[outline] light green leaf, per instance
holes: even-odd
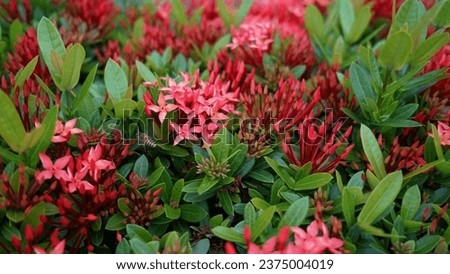
[[[50,53],[52,50],[56,52],[61,57],[65,56],[66,49],[63,42],[59,32],[53,24],[47,17],[43,17],[38,24],[37,33],[39,47],[42,53],[42,56],[45,62],[51,73],[55,74],[56,72],[50,59]]]
[[[351,0],[338,0],[339,17],[341,26],[345,37],[349,37],[350,31],[355,20],[355,15]]]
[[[403,197],[400,214],[403,220],[412,220],[416,214],[420,206],[421,198],[421,194],[418,186],[416,185],[411,187],[406,191],[404,196]]]
[[[409,61],[412,65],[419,64],[423,63],[427,61],[435,54],[445,45],[450,41],[449,34],[447,33],[436,33],[431,36],[425,41],[421,43],[410,57]]]
[[[342,194],[342,209],[345,220],[347,224],[347,227],[352,227],[352,226],[355,222],[355,203],[354,198],[352,193],[348,187],[345,187]]]
[[[15,89],[18,87],[22,87],[26,80],[30,78],[31,74],[32,75],[39,60],[39,56],[36,56],[22,69],[16,74],[14,88]]]
[[[64,59],[64,64],[62,70],[60,86],[62,89],[69,90],[75,87],[78,83],[80,76],[81,67],[84,61],[85,57],[85,51],[83,47],[79,44],[75,44],[75,45],[69,48],[66,55]]]
[[[148,82],[152,82],[156,81],[156,77],[155,76],[146,65],[137,60],[136,61],[136,67],[139,73],[144,80],[144,81]]]
[[[0,89],[0,101],[2,105],[2,115],[0,115],[0,135],[8,145],[13,151],[18,152],[20,144],[23,140],[25,136],[25,130],[20,117],[13,103],[7,95]]]
[[[125,74],[119,65],[111,59],[109,59],[106,66],[105,71],[105,84],[107,91],[114,103],[121,101],[124,97],[127,91],[128,87],[128,83],[127,78]]]
[[[411,53],[413,44],[411,36],[407,33],[403,31],[400,31],[389,35],[384,45],[381,47],[379,55],[380,64],[398,70],[402,68],[406,63]]]

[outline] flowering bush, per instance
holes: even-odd
[[[450,196],[450,70],[449,1],[395,1],[305,0],[273,1],[183,0],[138,1],[0,0],[0,58],[2,63],[0,95],[0,253],[294,253],[448,253],[450,240],[448,207]]]

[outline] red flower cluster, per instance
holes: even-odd
[[[167,114],[177,110],[177,114],[174,120],[169,123],[171,130],[175,132],[176,136],[174,142],[174,146],[183,140],[197,141],[200,139],[207,143],[211,143],[214,137],[215,133],[221,129],[228,119],[228,114],[233,113],[237,113],[235,107],[239,101],[237,98],[239,90],[230,90],[230,83],[223,83],[219,77],[210,77],[208,82],[201,81],[198,72],[192,76],[185,74],[181,75],[183,79],[179,84],[174,79],[168,78],[167,86],[159,88],[158,104],[154,103],[150,91],[144,95],[144,100],[146,104],[146,113],[153,117],[157,113],[159,123],[163,124]],[[149,83],[146,85],[153,85]]]
[[[333,126],[333,115],[329,114],[323,123],[314,118],[307,119],[298,125],[297,136],[298,140],[294,144],[294,139],[289,132],[285,132],[284,136],[280,134],[281,144],[283,150],[286,154],[290,162],[298,166],[302,166],[310,162],[312,166],[311,172],[326,172],[333,173],[335,170],[349,154],[354,146],[353,144],[345,148],[342,153],[336,155],[339,148],[343,145],[347,143],[347,139],[351,135],[352,127],[350,127],[343,133],[340,132],[344,125],[344,122],[338,120]],[[298,154],[293,150],[298,146]]]
[[[18,19],[22,22],[26,23],[30,22],[32,14],[31,13],[31,7],[30,0],[19,0],[19,4],[17,0],[12,0],[6,1],[6,4],[4,0],[0,1],[0,18],[4,20],[9,23],[10,23],[16,19]],[[24,13],[21,12],[20,7],[23,7]],[[21,6],[18,5],[21,4]]]
[[[247,254],[318,254],[331,253],[338,254],[342,253],[342,249],[344,242],[340,239],[330,234],[327,226],[322,219],[320,203],[318,204],[318,208],[315,214],[315,220],[311,222],[305,230],[299,227],[282,227],[277,235],[269,239],[261,246],[251,242],[251,234],[250,229],[246,226],[243,232],[247,247]],[[340,222],[334,217],[332,224],[332,234],[339,233],[341,226]],[[227,242],[225,246],[225,252],[229,254],[235,254],[237,253],[234,247],[231,243]],[[293,235],[293,240],[290,242],[290,235],[291,231]]]
[[[67,20],[68,28],[64,31],[66,35],[66,42],[71,43],[79,42],[80,43],[84,42],[93,43],[97,42],[102,39],[106,38],[109,33],[115,28],[115,19],[120,11],[120,7],[116,6],[113,0],[92,1],[88,0],[66,0],[64,18]]]

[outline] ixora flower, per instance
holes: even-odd
[[[54,132],[54,136],[52,138],[52,142],[55,143],[64,143],[69,141],[72,134],[79,134],[83,132],[81,129],[75,128],[75,126],[77,119],[73,119],[68,121],[64,124],[59,120],[57,120]]]
[[[333,115],[331,114],[326,117],[325,122],[321,122],[316,119],[311,118],[304,121],[298,125],[297,134],[298,142],[294,143],[292,133],[286,132],[284,136],[280,134],[281,145],[283,150],[291,163],[299,166],[303,166],[309,162],[312,166],[312,172],[327,172],[332,173],[350,153],[355,144],[350,145],[343,150],[343,152],[337,155],[338,148],[347,143],[347,139],[351,135],[352,127],[350,127],[342,133],[340,132],[344,125],[343,121],[337,121],[333,126]],[[298,153],[294,152],[294,147],[298,147]]]
[[[251,242],[251,234],[250,229],[246,226],[244,229],[243,235],[247,246],[247,254],[318,254],[331,253],[338,254],[342,253],[344,241],[340,239],[330,235],[327,225],[323,222],[321,214],[321,207],[318,203],[318,209],[315,214],[315,220],[311,222],[305,230],[299,227],[285,227],[281,228],[277,235],[269,239],[261,246]],[[232,244],[228,242],[225,245],[225,252],[229,254],[237,254],[236,250]],[[335,228],[340,231],[341,226],[339,221],[334,218],[334,223],[332,223],[332,231]],[[290,239],[291,232],[293,235],[293,240]]]
[[[39,153],[39,157],[45,170],[43,171],[37,171],[36,178],[39,182],[40,181],[48,180],[54,177],[59,180],[61,180],[65,181],[69,180],[69,177],[67,173],[64,169],[67,165],[69,162],[71,158],[71,156],[65,156],[56,160],[54,164],[48,155],[43,153]]]
[[[0,18],[4,20],[9,23],[13,22],[16,19],[20,19],[20,21],[26,23],[30,22],[32,16],[32,12],[31,7],[30,0],[11,0],[4,2],[5,1],[0,1],[0,10],[3,12],[0,12]],[[17,5],[21,3],[21,6]]]
[[[442,122],[438,122],[438,127],[437,127],[440,140],[441,144],[445,146],[450,146],[450,127],[449,125]]]
[[[147,92],[144,96],[145,108],[147,115],[152,116],[158,113],[158,121],[162,124],[166,116],[170,113],[177,111],[175,119],[170,121],[170,128],[176,135],[174,142],[174,146],[183,140],[197,141],[202,138],[207,143],[211,143],[215,133],[221,129],[228,119],[230,114],[235,114],[239,113],[235,109],[238,102],[238,98],[239,89],[230,91],[230,83],[223,83],[218,75],[213,74],[207,82],[200,80],[199,70],[192,76],[185,74],[181,74],[183,80],[178,83],[170,77],[166,86],[159,88],[158,105],[154,104],[151,93]]]

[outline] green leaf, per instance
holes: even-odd
[[[371,16],[371,5],[367,5],[357,11],[355,20],[354,21],[350,29],[350,31],[347,37],[347,39],[350,43],[354,43],[358,41],[361,37],[367,28],[370,22]]]
[[[25,215],[23,211],[12,209],[10,209],[6,211],[6,217],[11,221],[15,223],[17,223],[23,221],[25,219]]]
[[[24,31],[23,30],[23,26],[20,20],[20,19],[16,18],[9,26],[9,35],[10,45],[11,49],[14,49],[14,47],[18,39],[18,38],[22,36]]]
[[[426,254],[431,252],[437,245],[440,241],[441,240],[441,236],[437,235],[426,235],[420,239],[416,241],[416,247],[414,251],[415,254]]]
[[[26,225],[30,225],[34,229],[38,228],[37,227],[41,222],[40,217],[45,215],[46,211],[46,206],[44,202],[40,202],[32,207],[26,214],[26,215],[23,221],[22,226]]]
[[[358,217],[357,222],[360,224],[366,224],[370,225],[393,203],[397,196],[400,191],[402,184],[402,175],[401,171],[397,171],[389,174],[381,180],[374,190],[372,191]]]
[[[116,254],[129,254],[131,253],[131,249],[129,243],[127,239],[122,239],[121,243],[120,241],[116,248]]]
[[[231,197],[228,191],[220,191],[217,193],[221,206],[228,215],[233,216],[234,214],[233,204],[231,198]]]
[[[403,31],[400,31],[389,35],[384,45],[380,48],[379,58],[380,64],[398,70],[402,68],[406,63],[411,53],[413,45],[411,36],[407,33]]]
[[[266,183],[274,183],[274,178],[272,174],[267,171],[263,170],[254,170],[256,171],[252,171],[247,175],[250,177],[258,181]]]
[[[68,48],[67,53],[64,60],[64,64],[62,70],[60,86],[62,89],[69,90],[74,88],[78,83],[80,76],[81,67],[84,61],[85,57],[85,51],[83,47],[79,44],[75,44],[74,46]]]
[[[58,115],[58,110],[56,106],[53,106],[47,113],[41,125],[44,133],[39,140],[39,142],[29,151],[28,157],[29,163],[31,167],[35,167],[39,161],[39,152],[45,152],[50,145],[57,119]]]
[[[59,32],[53,24],[48,18],[44,17],[40,20],[37,29],[37,34],[39,47],[42,53],[42,56],[47,66],[52,74],[56,73],[55,69],[50,59],[50,53],[52,50],[60,56],[65,56],[66,50],[63,42]]]
[[[0,89],[0,101],[2,105],[2,115],[0,115],[0,135],[9,146],[12,150],[18,152],[20,144],[23,140],[25,136],[25,130],[20,117],[13,103],[7,95]]]
[[[195,223],[200,222],[205,219],[206,216],[208,215],[206,211],[202,208],[194,204],[183,204],[180,206],[181,210],[181,219],[186,220],[184,221]]]
[[[413,220],[420,206],[421,199],[421,195],[418,185],[413,185],[415,186],[410,187],[405,193],[403,197],[400,214],[403,220]]]
[[[315,173],[302,178],[298,181],[294,183],[292,189],[297,191],[304,190],[311,190],[316,189],[325,185],[329,182],[330,182],[333,177],[330,174],[326,173]]]
[[[167,144],[157,144],[157,146],[163,150],[165,154],[173,156],[182,158],[190,155],[189,152],[184,149],[180,147]]]
[[[246,225],[247,225],[251,228],[253,227],[256,220],[256,213],[255,208],[252,204],[251,202],[250,202],[246,204],[244,208],[244,220]]]
[[[156,254],[158,251],[153,244],[149,243],[146,243],[141,240],[137,238],[133,238],[129,241],[131,249],[135,254]]]
[[[234,22],[236,26],[240,25],[243,21],[248,13],[253,3],[253,0],[243,0],[241,4],[236,12],[235,18],[235,22]]]
[[[224,240],[232,242],[237,243],[245,244],[245,242],[242,234],[231,228],[222,226],[218,226],[214,228],[213,227],[212,231],[214,235]]]
[[[34,71],[37,64],[39,60],[39,56],[36,56],[22,69],[16,74],[15,79],[14,89],[16,89],[18,87],[22,87],[26,80],[30,78]]]
[[[10,161],[11,162],[17,165],[17,166],[24,162],[24,159],[20,156],[10,151],[6,150],[1,147],[0,148],[0,157],[4,160]]]
[[[450,41],[449,34],[447,33],[436,33],[431,36],[425,41],[421,43],[410,57],[409,62],[413,65],[417,64],[421,64],[427,61],[434,55],[444,46]]]
[[[123,213],[131,213],[132,211],[126,203],[126,198],[119,198],[117,203],[118,205],[119,210]]]
[[[180,218],[181,214],[181,209],[179,208],[174,208],[169,205],[170,204],[164,204],[164,210],[166,215],[169,219],[176,220]]]
[[[325,25],[323,17],[320,11],[316,6],[312,5],[308,5],[305,12],[305,26],[309,34],[314,40],[319,41],[322,39],[324,33]]]
[[[348,37],[350,33],[352,26],[354,23],[355,19],[355,15],[352,3],[350,0],[338,0],[339,17],[341,26],[345,37]]]
[[[393,21],[393,23],[391,27],[390,32],[396,32],[401,30],[405,25],[409,28],[410,28],[418,22],[420,17],[418,1],[416,0],[407,0],[402,4],[397,13]]]
[[[200,240],[199,240],[192,249],[192,253],[195,254],[208,254],[210,246],[210,242],[209,239],[205,238]]]
[[[171,0],[172,14],[176,21],[181,25],[186,25],[187,21],[188,23],[187,15],[185,10],[185,6],[183,4],[180,0]]]
[[[272,219],[276,208],[275,206],[272,206],[268,208],[262,211],[262,212],[256,220],[254,225],[252,229],[251,230],[252,237],[252,241],[255,241],[261,234],[271,222]]]
[[[111,59],[109,59],[106,65],[105,70],[105,84],[107,91],[114,103],[121,101],[124,97],[127,91],[128,87],[128,83],[127,78],[125,74],[119,65]]]
[[[177,202],[179,203],[181,198],[184,186],[184,181],[183,179],[179,179],[174,185],[172,189],[171,195],[170,198],[170,202]]]
[[[280,221],[280,226],[286,225],[289,226],[300,226],[300,225],[304,220],[307,214],[309,206],[309,197],[304,197],[300,199],[291,204],[283,216],[281,222]]]
[[[105,229],[107,230],[114,231],[118,231],[124,229],[126,225],[125,220],[126,222],[126,218],[125,218],[122,213],[117,213],[110,217],[107,222],[106,225]]]
[[[234,18],[233,16],[228,9],[228,8],[224,0],[216,0],[216,3],[219,14],[223,22],[226,27],[231,27],[234,23]]]
[[[434,22],[436,25],[446,28],[450,26],[450,17],[447,15],[450,14],[450,1],[446,1],[446,2],[435,19]]]
[[[215,179],[208,176],[205,176],[197,191],[199,193],[197,194],[202,194],[209,190],[218,184],[219,180],[220,179]]]
[[[74,112],[78,110],[84,99],[89,93],[89,90],[93,82],[94,82],[98,66],[98,64],[96,64],[90,71],[79,91],[77,93],[75,98],[73,102],[72,112]]]
[[[287,185],[291,190],[295,183],[294,179],[291,177],[285,169],[280,167],[276,162],[268,157],[264,157],[265,160],[278,175]]]
[[[350,83],[352,90],[358,101],[360,105],[366,105],[369,98],[374,99],[377,97],[373,89],[368,73],[362,67],[355,63],[353,63],[350,68]]]
[[[345,220],[347,224],[347,227],[352,227],[355,222],[355,203],[354,198],[352,193],[348,187],[345,187],[342,194],[342,209]]]
[[[127,118],[131,116],[134,110],[138,108],[138,103],[130,99],[124,99],[114,104],[114,107],[115,117],[119,119]]]
[[[127,235],[131,238],[137,238],[145,242],[150,242],[153,238],[152,236],[147,230],[140,226],[135,224],[128,224],[126,225],[126,229]]]
[[[134,172],[139,176],[142,178],[146,178],[147,176],[149,165],[148,161],[145,155],[141,155],[136,161],[134,167]]]
[[[157,80],[155,76],[150,70],[147,66],[140,62],[141,61],[136,60],[136,67],[139,73],[144,80],[144,81],[149,82],[153,82]]]
[[[377,141],[371,130],[366,126],[362,123],[360,133],[364,151],[375,173],[376,177],[380,180],[386,176],[386,172],[384,164],[384,159],[381,150],[378,145]]]

